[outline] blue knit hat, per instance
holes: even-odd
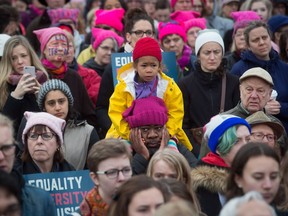
[[[42,111],[44,107],[44,99],[45,97],[50,91],[55,90],[60,90],[68,99],[68,101],[69,105],[73,106],[73,104],[74,100],[71,92],[70,89],[67,84],[62,81],[58,79],[52,79],[50,80],[45,82],[41,87],[39,91],[38,96],[37,102],[40,109]]]
[[[228,114],[219,114],[211,118],[210,122],[205,125],[204,128],[205,133],[204,134],[204,138],[207,142],[208,139],[208,145],[211,151],[211,152],[216,153],[217,147],[219,143],[219,140],[226,131],[227,130],[231,127],[235,126],[236,125],[242,125],[246,126],[249,130],[251,133],[251,128],[250,126],[245,119],[240,118],[240,117]]]
[[[273,34],[278,31],[281,27],[288,25],[288,16],[280,15],[275,15],[271,17],[268,21],[268,25]]]

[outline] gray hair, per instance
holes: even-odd
[[[268,204],[265,201],[261,195],[261,194],[255,191],[251,191],[242,196],[234,198],[229,201],[222,209],[219,215],[220,216],[237,216],[238,210],[240,206],[254,200],[265,203],[270,211],[271,214],[269,215],[273,216],[277,216],[274,209]]]

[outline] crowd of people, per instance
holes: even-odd
[[[49,216],[56,215],[56,203],[47,191],[28,185],[22,175],[69,171],[87,170],[94,186],[85,196],[74,215],[93,216],[179,216],[219,216],[248,215],[255,216],[262,215],[288,215],[288,90],[288,2],[284,0],[34,0],[0,0],[0,215]],[[111,53],[131,53],[131,62],[123,65],[116,73]],[[169,77],[166,72],[171,69],[163,63],[163,52],[173,52],[176,78]]]

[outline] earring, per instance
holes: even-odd
[[[240,188],[242,188],[242,185],[238,184],[240,185],[236,185]]]

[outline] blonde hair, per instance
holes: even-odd
[[[14,132],[13,121],[6,116],[0,113],[0,127],[7,127],[11,132],[13,139],[14,141]]]
[[[8,83],[7,83],[9,75],[13,72],[12,59],[12,54],[13,50],[16,46],[21,45],[26,48],[27,51],[30,56],[31,61],[31,65],[35,66],[36,70],[40,70],[46,74],[47,78],[49,77],[48,74],[42,64],[37,55],[28,41],[25,37],[20,35],[17,35],[12,37],[5,43],[4,50],[1,62],[0,63],[0,72],[1,76],[0,77],[0,110],[2,110],[7,100],[9,94],[8,87]]]

